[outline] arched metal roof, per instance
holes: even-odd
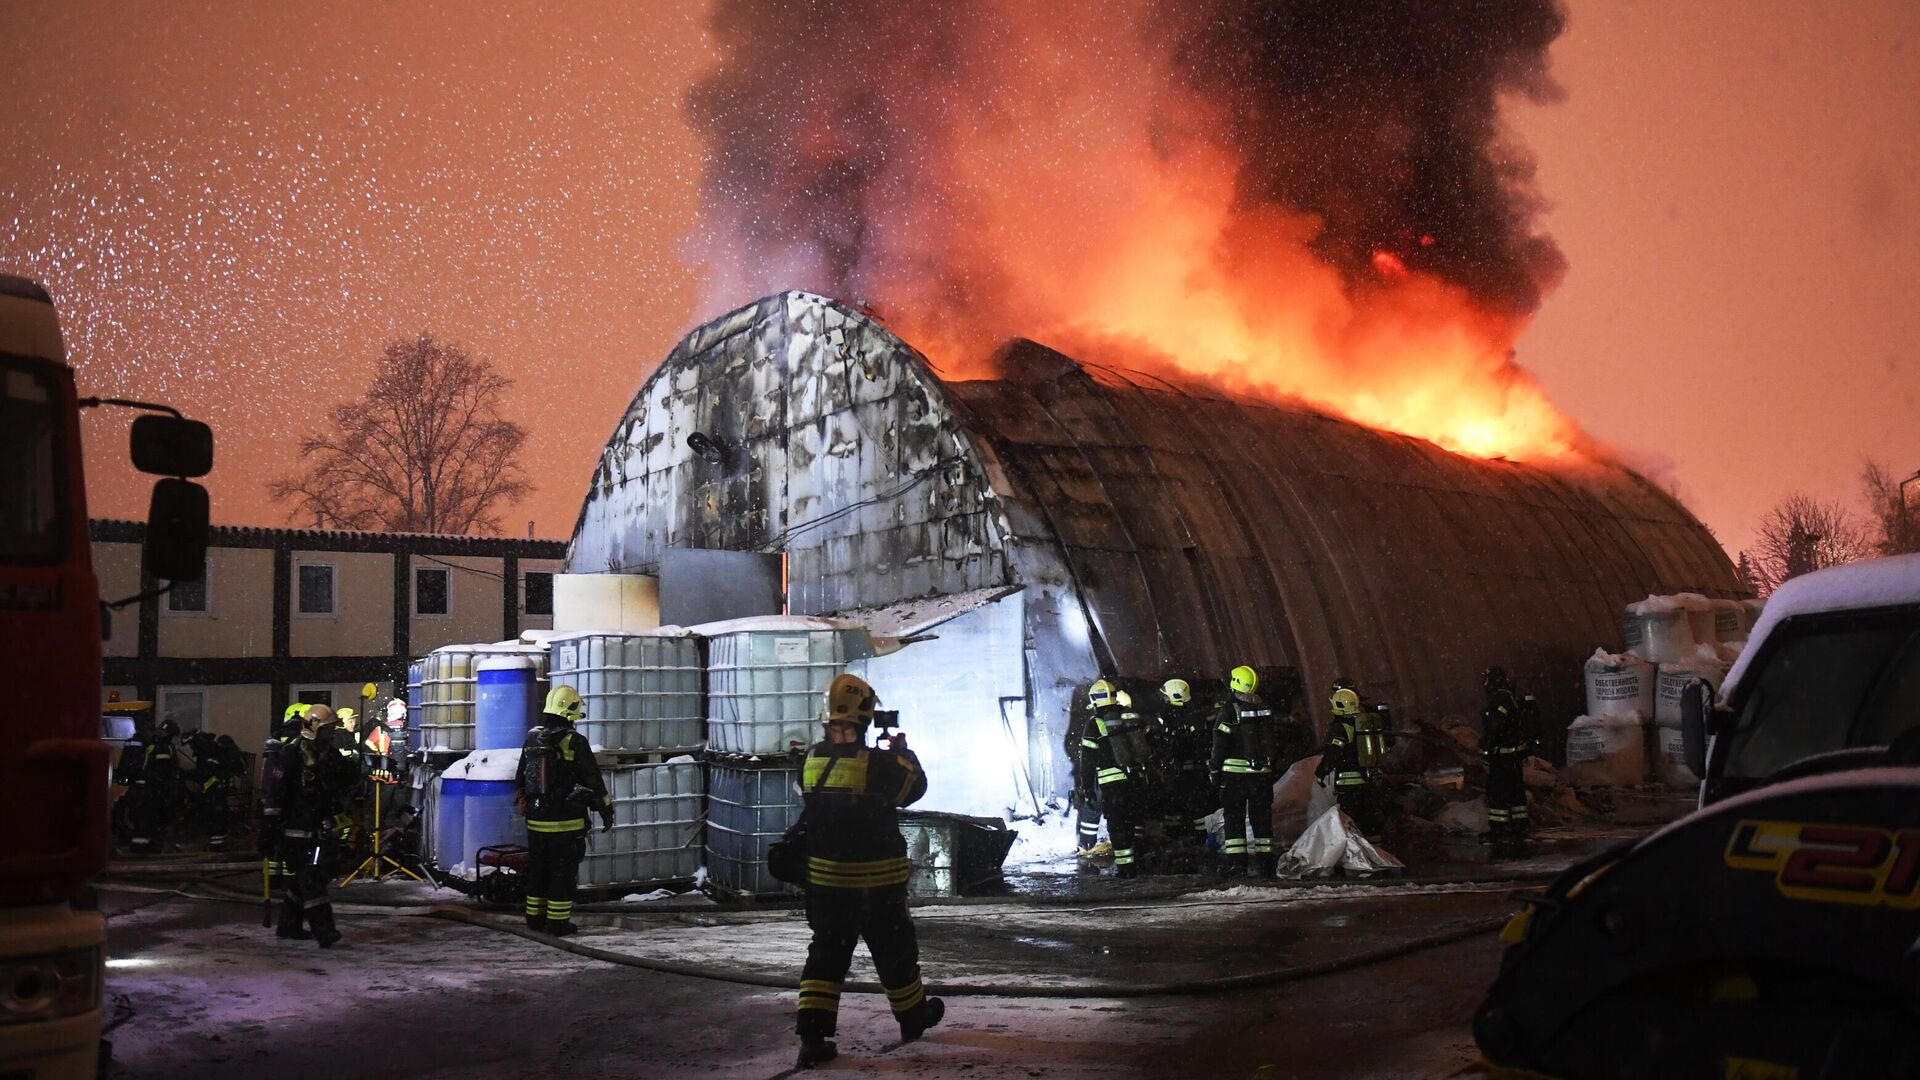
[[[1148,375],[1085,365],[1030,341],[1011,341],[998,358],[1002,379],[945,382],[922,356],[864,313],[815,295],[785,292],[736,311],[690,333],[644,384],[604,451],[568,553],[573,571],[650,570],[668,546],[787,551],[796,613],[819,614],[1002,585],[1026,585],[1048,593],[1049,620],[1077,601],[1093,631],[1092,656],[1039,658],[1047,679],[1066,681],[1112,661],[1124,675],[1218,674],[1237,663],[1296,666],[1315,690],[1341,674],[1358,680],[1363,691],[1421,715],[1478,714],[1480,669],[1499,663],[1561,716],[1577,708],[1580,660],[1596,646],[1617,643],[1622,605],[1654,592],[1737,596],[1736,574],[1712,535],[1672,498],[1626,468],[1606,462],[1562,468],[1462,457],[1423,440],[1379,431],[1308,409],[1256,402]],[[1030,643],[1042,654],[1082,647],[1030,611]],[[685,444],[694,430],[721,438],[731,449],[724,462],[701,461]]]

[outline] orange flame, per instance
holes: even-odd
[[[887,121],[914,133],[908,150],[858,158],[876,177],[860,209],[862,245],[851,288],[877,301],[904,338],[924,350],[948,378],[990,377],[985,361],[1008,336],[1027,336],[1082,359],[1128,367],[1157,366],[1247,394],[1306,404],[1472,455],[1551,459],[1577,453],[1585,438],[1512,357],[1527,318],[1475,300],[1463,287],[1420,270],[1421,253],[1445,249],[1449,238],[1416,229],[1373,254],[1371,275],[1335,267],[1314,248],[1323,224],[1313,215],[1249,195],[1224,107],[1192,90],[1171,47],[1154,31],[1154,0],[1121,0],[1065,32],[1053,5],[984,0],[974,29],[942,43],[951,67],[863,67],[882,89],[853,114],[872,119],[871,100],[893,101],[903,79],[936,83]],[[715,273],[723,296],[827,276],[789,246]],[[1385,176],[1393,177],[1395,131],[1354,132],[1355,140],[1377,140]],[[834,158],[847,152],[822,125],[801,150]]]

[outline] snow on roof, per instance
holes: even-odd
[[[1779,622],[1796,616],[1920,603],[1920,554],[1908,554],[1854,563],[1817,571],[1786,582],[1769,597],[1749,638],[1750,646],[1744,650],[1726,680],[1723,697],[1734,692],[1761,643]]]
[[[1023,586],[999,586],[912,599],[891,605],[842,611],[837,617],[858,622],[878,636],[907,637],[928,631],[952,619],[979,609],[1022,590]]]

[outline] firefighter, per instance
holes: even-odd
[[[196,765],[191,786],[195,817],[206,832],[209,851],[224,851],[230,826],[232,790],[245,767],[244,759],[231,736],[200,731],[193,734],[188,741]]]
[[[868,683],[844,673],[834,679],[827,692],[823,740],[811,746],[803,770],[808,875],[805,904],[812,937],[802,975],[795,1028],[802,1042],[797,1065],[807,1069],[835,1058],[838,1002],[857,942],[864,938],[904,1041],[916,1039],[944,1017],[944,1001],[926,995],[920,976],[917,942],[906,898],[910,867],[895,811],[922,798],[928,784],[918,759],[898,731],[870,749],[865,737],[878,703]]]
[[[277,750],[269,790],[263,792],[263,802],[279,821],[278,856],[290,876],[276,932],[281,938],[312,939],[324,949],[340,940],[327,891],[340,839],[347,826],[345,811],[359,777],[356,756],[334,744],[336,720],[330,706],[313,704],[302,716],[298,738],[283,743]]]
[[[1211,726],[1208,715],[1194,703],[1190,684],[1185,679],[1170,678],[1161,685],[1155,725],[1157,758],[1164,796],[1164,823],[1167,837],[1176,846],[1198,854],[1205,851],[1208,829],[1207,819],[1221,804],[1219,791],[1210,774]]]
[[[573,686],[555,686],[545,700],[542,724],[529,731],[516,777],[516,800],[527,821],[528,853],[525,913],[528,928],[562,938],[578,931],[571,918],[577,887],[579,866],[585,855],[589,811],[600,816],[603,832],[613,829],[613,804],[587,738],[573,727],[584,714],[584,703]]]
[[[179,729],[173,721],[165,720],[160,723],[144,746],[130,746],[123,752],[116,783],[126,785],[126,816],[130,831],[130,847],[135,855],[164,852],[179,800],[181,785],[178,756]]]
[[[1139,875],[1139,830],[1148,808],[1151,752],[1144,718],[1134,708],[1130,693],[1115,690],[1108,705],[1095,709],[1082,739],[1083,772],[1090,771],[1097,786],[1113,850],[1115,874],[1123,879]]]
[[[1503,668],[1493,666],[1482,675],[1486,699],[1480,745],[1489,766],[1486,797],[1489,825],[1488,838],[1496,860],[1525,856],[1530,823],[1523,774],[1525,760],[1533,751],[1536,735],[1532,697],[1519,698]]]
[[[1111,681],[1103,677],[1092,684],[1087,693],[1086,708],[1071,715],[1066,738],[1067,755],[1072,769],[1073,795],[1077,821],[1077,857],[1090,859],[1112,854],[1112,843],[1099,841],[1104,809],[1100,787],[1095,780],[1095,769],[1087,762],[1087,748],[1084,744],[1094,713],[1113,704],[1115,690]]]
[[[263,871],[271,895],[284,896],[290,885],[290,869],[280,857],[282,808],[270,803],[266,795],[278,785],[283,763],[279,753],[282,748],[298,739],[301,724],[310,707],[302,702],[288,705],[279,721],[271,725],[269,737],[263,745],[259,759],[259,773],[255,783],[258,825],[256,839],[259,852],[264,860]]]
[[[1375,769],[1383,763],[1385,752],[1392,744],[1391,735],[1385,729],[1385,707],[1364,705],[1350,679],[1337,678],[1328,697],[1332,716],[1317,776],[1322,778],[1332,774],[1338,806],[1365,836],[1374,836],[1381,830],[1380,813],[1373,785]]]
[[[1230,694],[1215,711],[1209,769],[1216,781],[1223,810],[1224,835],[1221,868],[1222,874],[1234,877],[1252,870],[1260,877],[1271,877],[1276,866],[1272,835],[1273,773],[1275,734],[1273,709],[1257,694],[1258,678],[1253,668],[1243,665],[1231,670],[1229,681]],[[1250,825],[1253,838],[1250,846],[1246,835]]]

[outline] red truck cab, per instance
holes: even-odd
[[[28,279],[0,274],[0,824],[0,1077],[90,1077],[98,1072],[106,925],[90,902],[88,881],[106,865],[109,850],[108,747],[100,738],[102,604],[92,562],[78,417],[82,406],[109,403],[78,398],[49,294]],[[198,577],[205,560],[205,490],[183,478],[211,468],[211,434],[201,425],[174,415],[136,420],[135,465],[173,477],[156,486],[153,517],[164,538],[146,553],[145,566],[170,580]],[[170,409],[130,402],[110,403],[170,413]]]

